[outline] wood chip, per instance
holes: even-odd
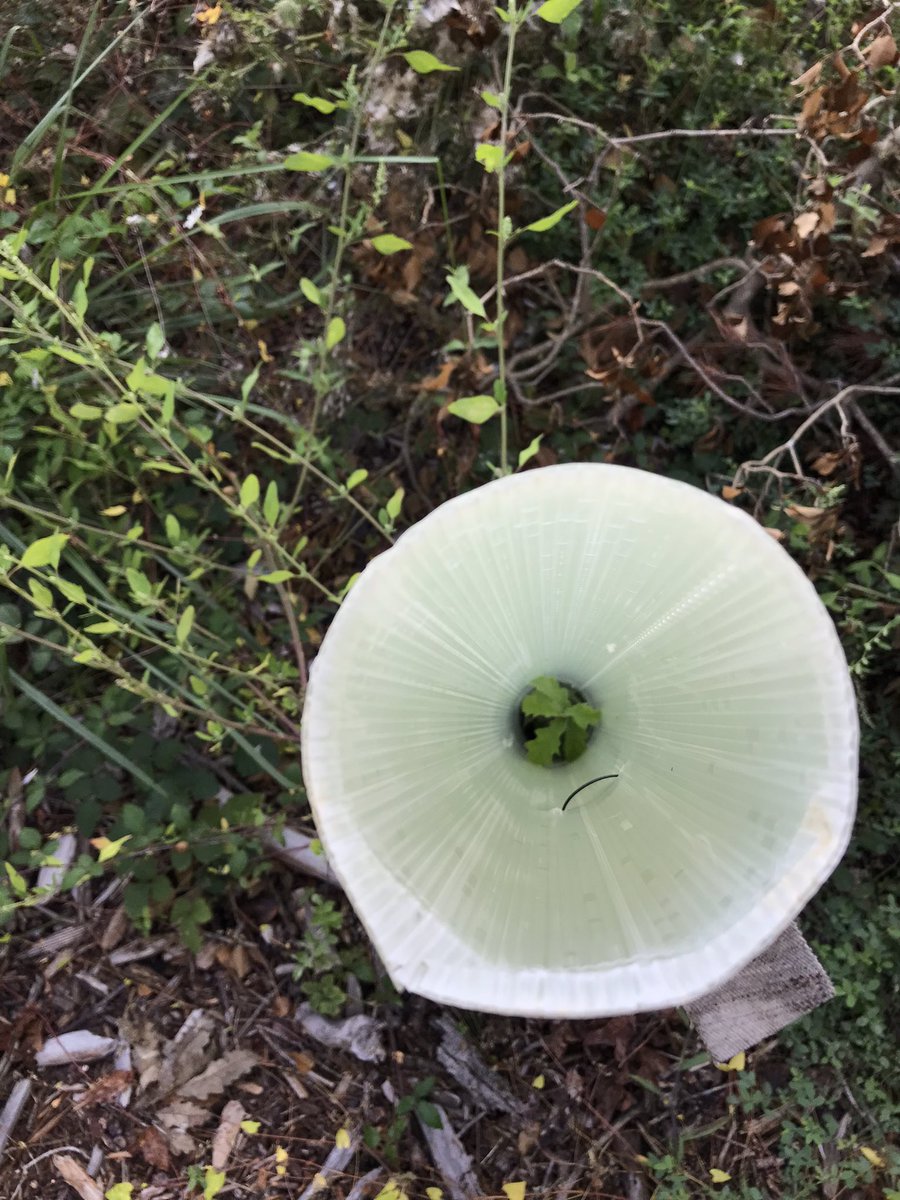
[[[439,1130],[425,1124],[419,1117],[419,1124],[433,1161],[446,1185],[451,1200],[471,1200],[483,1194],[474,1172],[473,1162],[450,1124],[445,1111],[435,1104],[443,1125]]]
[[[239,1133],[241,1122],[246,1118],[246,1111],[239,1101],[233,1100],[227,1103],[222,1112],[219,1126],[214,1136],[212,1146],[212,1167],[216,1170],[221,1171],[225,1169]]]
[[[54,1168],[66,1183],[75,1190],[82,1200],[104,1200],[102,1188],[88,1175],[86,1170],[75,1159],[67,1155],[53,1155],[52,1160]]]
[[[12,1133],[30,1093],[32,1084],[29,1079],[23,1079],[16,1082],[12,1089],[0,1116],[0,1153],[1,1155]]]
[[[441,1032],[442,1039],[436,1053],[437,1060],[479,1105],[490,1111],[500,1111],[515,1115],[520,1114],[524,1107],[515,1097],[501,1078],[487,1066],[472,1047],[462,1036],[449,1016],[443,1014],[433,1022]]]
[[[348,1051],[361,1061],[370,1062],[384,1061],[385,1051],[382,1039],[383,1027],[370,1016],[359,1015],[340,1021],[332,1021],[317,1014],[308,1004],[303,1004],[298,1011],[297,1017],[307,1034],[324,1045]]]
[[[73,1063],[81,1063],[93,1061],[107,1056],[113,1053],[118,1045],[116,1039],[98,1036],[86,1030],[75,1030],[47,1040],[42,1048],[35,1056],[36,1065],[40,1067],[58,1066]]]

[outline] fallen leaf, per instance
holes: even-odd
[[[543,1074],[539,1074],[532,1080],[531,1087],[537,1090],[542,1090],[545,1086],[545,1078]]]
[[[207,1167],[205,1173],[203,1195],[203,1200],[212,1200],[221,1190],[225,1183],[226,1176],[224,1172],[215,1170],[213,1167]]]
[[[446,360],[442,363],[436,375],[424,378],[419,385],[420,390],[427,391],[442,391],[448,388],[451,377],[459,361],[458,357]]]
[[[843,456],[840,452],[831,451],[821,454],[813,461],[812,465],[813,469],[819,474],[826,477],[831,475],[842,462]]]
[[[866,1146],[860,1146],[860,1152],[875,1169],[884,1169],[887,1164],[883,1156],[873,1149]]]
[[[102,510],[100,515],[111,517],[122,515],[127,511],[127,507],[122,504],[116,504]]]
[[[726,1183],[732,1178],[730,1174],[718,1168],[711,1168],[709,1172],[712,1182],[717,1184]]]
[[[351,1140],[349,1132],[346,1128],[341,1128],[336,1132],[335,1139],[335,1146],[340,1149],[349,1149],[351,1146]]]
[[[110,1103],[117,1099],[121,1094],[132,1082],[133,1074],[130,1070],[114,1070],[93,1081],[87,1089],[77,1100],[74,1107],[79,1110],[102,1104]]]
[[[171,1160],[168,1144],[164,1136],[154,1126],[148,1126],[140,1133],[135,1144],[136,1152],[147,1165],[166,1173],[170,1172]]]
[[[715,1063],[718,1069],[728,1072],[733,1071],[743,1071],[746,1066],[746,1055],[744,1051],[740,1051],[726,1062],[722,1063]]]
[[[120,1181],[108,1189],[105,1193],[105,1200],[131,1200],[133,1193],[133,1189],[134,1185],[128,1181]]]
[[[218,1170],[223,1170],[226,1166],[246,1114],[245,1110],[239,1101],[232,1100],[225,1105],[222,1112],[219,1126],[213,1138],[211,1159],[212,1167]]]
[[[85,1169],[74,1159],[67,1155],[53,1155],[52,1160],[53,1166],[64,1181],[76,1191],[82,1200],[104,1200],[102,1189],[87,1173]]]
[[[731,502],[744,492],[742,488],[736,487],[729,485],[723,485],[721,493],[723,499],[729,502]]]
[[[198,1075],[204,1068],[209,1056],[208,1047],[215,1024],[210,1014],[200,1009],[195,1009],[189,1014],[173,1039],[163,1047],[161,1063],[159,1069],[158,1086],[164,1095],[170,1094],[188,1080]]]
[[[258,1063],[258,1057],[250,1051],[242,1050],[232,1050],[210,1064],[202,1073],[179,1085],[177,1089],[179,1096],[187,1098],[204,1100],[219,1094],[238,1079],[253,1069]]]
[[[211,26],[217,23],[221,16],[222,8],[219,3],[214,6],[205,8],[195,14],[196,19],[199,23]]]
[[[508,1198],[508,1200],[524,1200],[526,1185],[523,1181],[502,1183],[502,1189]]]

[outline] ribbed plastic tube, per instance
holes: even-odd
[[[579,463],[537,470],[480,487],[439,507],[369,565],[344,601],[313,664],[303,717],[303,771],[315,819],[329,859],[397,986],[464,1008],[534,1016],[598,1016],[660,1008],[694,999],[723,982],[775,939],[830,874],[846,847],[855,811],[858,727],[853,690],[836,632],[812,585],[783,549],[749,516],[696,488],[634,469]],[[602,722],[581,759],[550,770],[527,761],[517,726],[516,709],[531,680],[541,674],[575,685],[602,711]],[[618,778],[590,786],[561,811],[568,793],[590,778],[614,772]]]

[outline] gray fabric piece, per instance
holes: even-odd
[[[796,924],[792,924],[771,946],[726,983],[711,993],[685,1006],[687,1013],[714,1060],[722,1062],[784,1028],[834,996],[834,988],[826,972],[806,942]]]

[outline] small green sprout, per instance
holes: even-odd
[[[601,711],[588,703],[579,689],[548,676],[542,676],[533,680],[520,705],[519,722],[525,741],[526,755],[532,764],[548,767],[577,760],[585,752],[591,734],[601,720]]]

